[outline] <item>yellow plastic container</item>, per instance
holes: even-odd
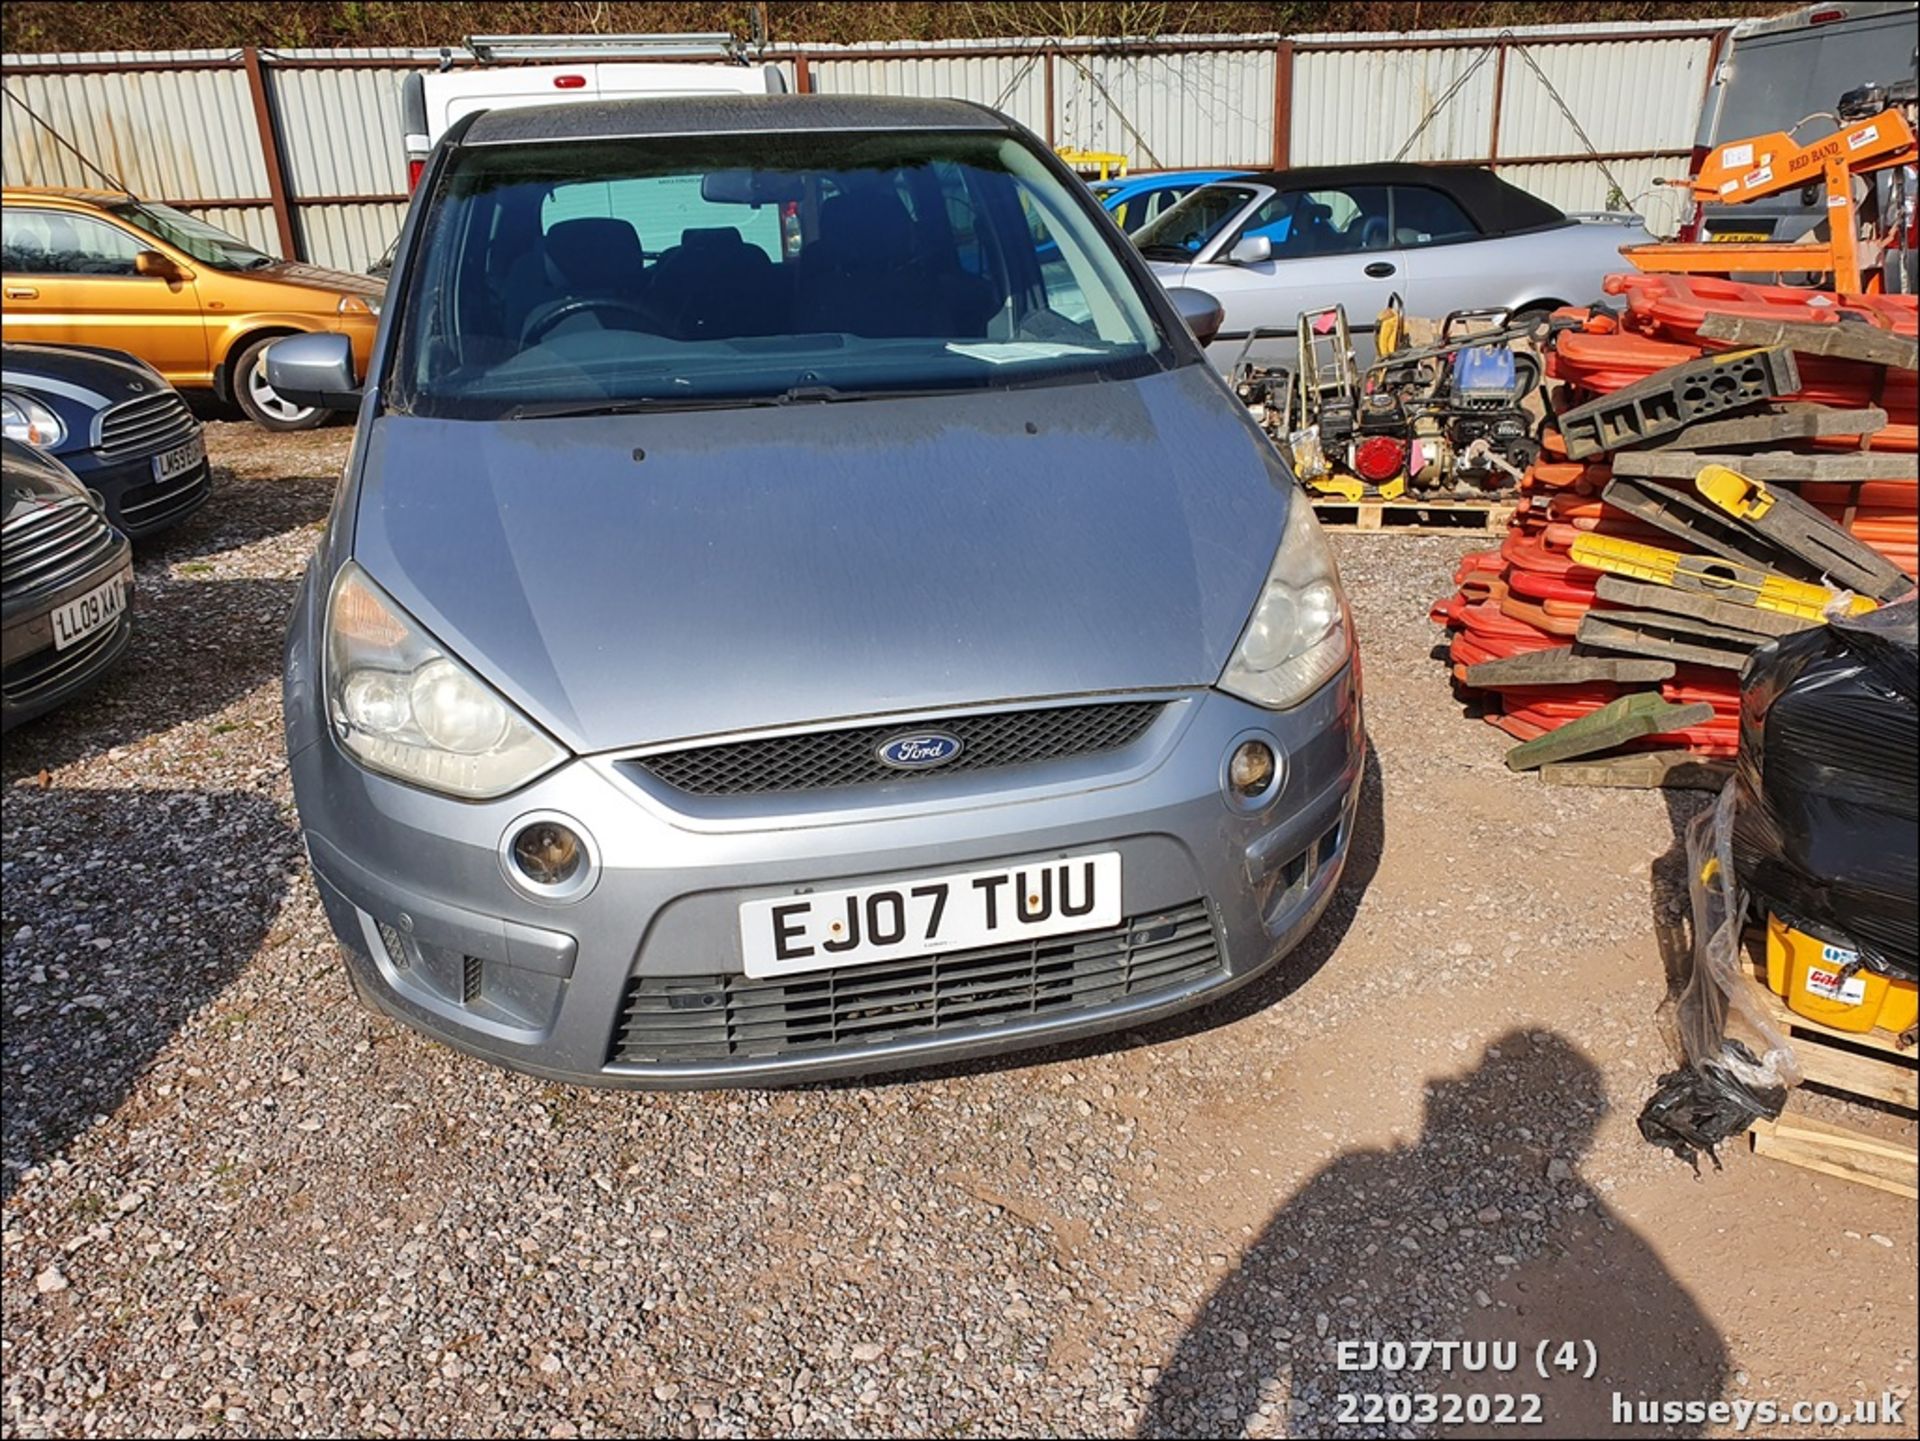
[[[1769,986],[1797,1014],[1840,1031],[1865,1032],[1878,1028],[1897,1033],[1915,1024],[1920,1012],[1920,988],[1913,982],[1893,979],[1863,968],[1843,980],[1843,969],[1857,954],[1785,925],[1778,917],[1769,914],[1767,932],[1767,969]]]

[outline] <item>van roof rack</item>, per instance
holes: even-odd
[[[465,46],[478,60],[666,58],[744,60],[742,43],[729,32],[690,32],[680,33],[577,35],[475,35],[466,37]]]

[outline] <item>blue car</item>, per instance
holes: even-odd
[[[1090,186],[1101,206],[1111,214],[1122,230],[1130,233],[1173,206],[1180,199],[1202,185],[1240,175],[1242,171],[1214,169],[1160,172],[1095,182]]]

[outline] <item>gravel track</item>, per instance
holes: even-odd
[[[220,489],[198,518],[140,551],[134,650],[95,696],[8,737],[4,777],[4,1428],[6,1434],[1175,1434],[1321,1434],[1336,1428],[1331,1343],[1362,1337],[1598,1338],[1601,1380],[1549,1390],[1552,1417],[1570,1434],[1603,1414],[1604,1382],[1663,1395],[1868,1395],[1913,1385],[1915,1230],[1912,1204],[1735,1156],[1703,1185],[1633,1136],[1631,1117],[1666,1061],[1658,928],[1679,914],[1672,838],[1697,799],[1549,788],[1504,772],[1499,736],[1460,717],[1423,614],[1468,541],[1396,538],[1339,541],[1363,637],[1374,752],[1350,874],[1326,921],[1283,971],[1211,1009],[1140,1033],[921,1076],[778,1091],[647,1094],[572,1091],[488,1067],[363,1012],[352,1001],[301,855],[279,732],[278,654],[284,617],[346,452],[344,427],[284,438],[211,424]],[[1808,1348],[1795,1306],[1821,1317],[1828,1349]]]

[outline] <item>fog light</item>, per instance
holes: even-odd
[[[1276,775],[1277,763],[1273,750],[1266,743],[1256,740],[1243,742],[1234,752],[1229,763],[1228,780],[1234,793],[1243,798],[1257,797],[1269,789]]]
[[[513,837],[511,853],[514,864],[528,881],[543,888],[563,887],[578,874],[586,862],[585,846],[571,829],[556,821],[540,820],[526,826]]]

